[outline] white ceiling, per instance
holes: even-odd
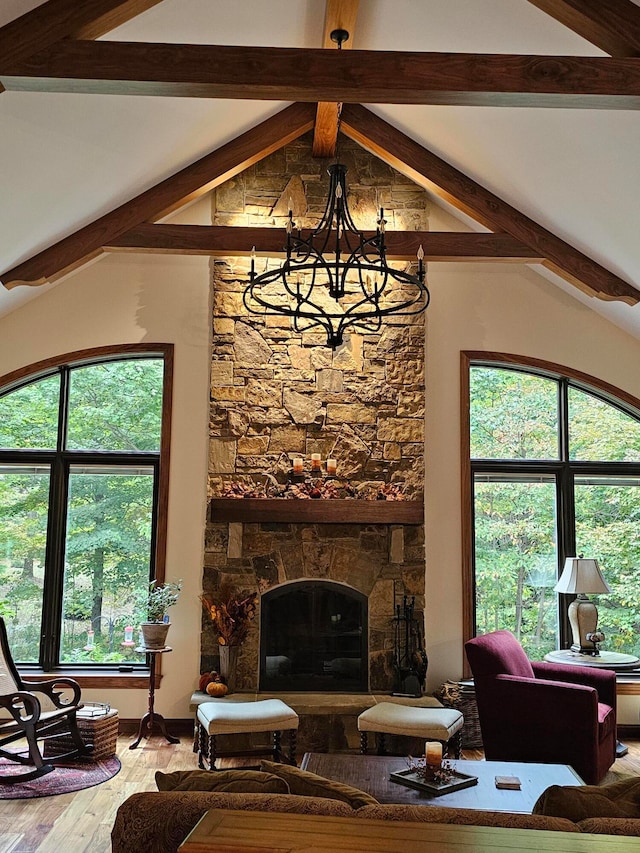
[[[0,97],[0,267],[5,270],[144,190],[282,108],[284,103],[272,102],[5,92]],[[637,210],[640,193],[640,111],[625,111],[382,105],[371,109],[509,202],[640,289],[640,245]],[[353,47],[365,49],[603,55],[598,49],[523,0],[361,0]],[[308,47],[321,46],[325,4],[319,0],[166,0],[105,37],[116,40]],[[585,298],[575,288],[561,286],[640,338],[640,307]],[[0,0],[0,25],[40,4],[32,0]],[[0,315],[43,289],[19,287],[9,293],[0,287]]]

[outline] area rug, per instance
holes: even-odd
[[[0,800],[45,797],[72,792],[98,785],[114,777],[121,770],[121,764],[117,756],[95,761],[85,758],[71,762],[57,765],[53,771],[34,780],[12,784],[0,784]],[[18,775],[28,769],[0,758],[0,776]]]

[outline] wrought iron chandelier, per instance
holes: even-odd
[[[424,252],[421,245],[417,253],[418,268],[417,275],[388,266],[386,254],[384,209],[380,208],[376,234],[368,238],[355,225],[347,204],[346,165],[337,162],[328,168],[330,183],[325,210],[316,228],[306,237],[296,228],[290,199],[286,229],[286,258],[281,267],[257,275],[255,269],[255,247],[251,254],[250,279],[243,296],[245,306],[251,314],[289,316],[296,332],[321,327],[327,334],[327,346],[334,349],[342,344],[346,330],[350,328],[373,334],[381,329],[383,318],[393,315],[415,315],[423,312],[429,304],[430,295],[425,283]],[[349,34],[341,30],[331,34],[340,47]]]

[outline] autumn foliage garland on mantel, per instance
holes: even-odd
[[[311,478],[301,482],[281,484],[274,480],[264,484],[234,482],[225,488],[221,497],[231,499],[270,499],[274,498],[291,499],[322,499],[326,500],[339,499],[405,501],[405,497],[402,485],[393,483],[365,482],[355,485],[348,481],[340,481],[335,479]]]

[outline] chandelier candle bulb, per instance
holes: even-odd
[[[435,741],[425,741],[425,760],[427,765],[434,766],[440,766],[442,761],[443,751],[442,743]]]

